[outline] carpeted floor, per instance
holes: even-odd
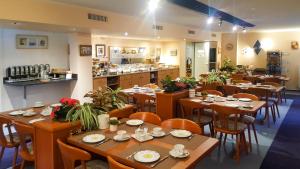
[[[296,112],[300,109],[300,96],[289,96],[288,102],[280,105],[279,108],[282,116],[276,122],[276,124],[272,124],[270,128],[265,125],[256,125],[259,142],[259,146],[255,143],[252,144],[253,150],[248,155],[242,154],[239,165],[232,157],[231,151],[234,146],[233,141],[229,136],[225,148],[223,146],[219,152],[217,148],[212,154],[201,161],[196,168],[203,169],[300,169],[300,112]],[[11,166],[13,153],[13,149],[6,149],[5,154],[0,163],[0,169],[6,169]],[[254,136],[252,136],[253,140],[254,142]]]

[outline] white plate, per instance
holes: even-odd
[[[237,99],[233,98],[226,98],[227,101],[235,101]]]
[[[115,135],[113,138],[113,140],[118,141],[126,141],[130,139],[131,138],[130,135],[127,134],[125,137],[121,137],[121,135]]]
[[[62,104],[60,103],[54,103],[56,104],[52,104],[51,107],[55,107],[62,106]]]
[[[158,160],[159,160],[160,156],[160,154],[158,152],[150,150],[145,150],[137,152],[134,156],[134,159],[139,162],[145,163],[149,163],[154,162]]]
[[[202,100],[200,99],[191,99],[191,101],[196,102],[202,102]]]
[[[154,137],[152,135],[148,134],[144,137],[142,138],[137,138],[135,134],[133,134],[130,136],[140,142],[145,142],[153,139]]]
[[[28,117],[36,115],[38,113],[31,111],[27,111],[24,113],[23,114],[24,117]]]
[[[240,106],[236,104],[225,104],[225,106],[230,107],[236,108]]]
[[[9,113],[9,115],[15,116],[22,115],[24,112],[25,114],[25,111],[19,110],[18,111],[14,111]]]
[[[239,98],[239,101],[246,102],[251,102],[252,100],[248,98]]]
[[[163,131],[162,131],[158,133],[151,132],[151,135],[154,137],[162,137],[166,135],[167,134]]]
[[[136,126],[140,125],[144,123],[142,120],[137,119],[134,119],[126,121],[126,124],[132,126]]]
[[[43,118],[38,118],[36,119],[30,120],[29,123],[31,124],[36,122],[46,120]]]
[[[184,130],[174,130],[170,132],[172,136],[180,138],[185,138],[191,136],[192,133],[190,131]]]
[[[169,150],[169,154],[173,157],[176,158],[184,158],[189,156],[191,154],[186,150],[184,150],[184,153],[180,155],[177,154],[175,150],[174,152],[173,148],[170,152]]]
[[[83,142],[88,143],[97,143],[103,141],[105,138],[105,136],[101,134],[90,134],[92,135],[88,135],[84,137],[83,136],[83,140],[82,138]]]

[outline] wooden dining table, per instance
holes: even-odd
[[[116,132],[111,132],[108,130],[98,130],[71,136],[67,139],[68,143],[72,145],[104,157],[111,156],[118,161],[124,164],[135,168],[142,169],[148,169],[152,163],[141,163],[136,161],[132,158],[128,158],[129,156],[138,151],[145,150],[152,150],[157,152],[160,154],[160,158],[169,157],[152,168],[159,169],[175,169],[194,168],[197,163],[202,159],[208,155],[213,151],[218,144],[218,140],[217,139],[195,134],[191,139],[185,138],[177,138],[169,134],[163,137],[144,142],[139,142],[133,138],[127,141],[121,142],[115,141],[112,139],[114,135],[116,135]],[[82,141],[83,137],[92,134],[97,134],[102,134],[111,139],[108,141],[100,145],[93,144],[89,144]],[[169,151],[173,148],[175,144],[183,144],[190,154],[187,158],[174,158],[169,155]],[[136,126],[130,126],[125,123],[128,119],[124,118],[125,119],[121,119],[121,123],[118,128],[118,130],[126,130],[128,134],[133,134],[138,127]],[[147,127],[149,131],[158,126],[148,123],[144,123],[141,127]],[[163,128],[163,129],[167,134],[172,130]]]

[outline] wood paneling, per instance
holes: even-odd
[[[107,86],[107,78],[105,77],[101,77],[103,78],[94,78],[93,81],[93,89],[95,90],[99,88],[99,87],[103,87]]]
[[[163,80],[167,75],[171,77],[173,80],[177,78],[178,76],[179,78],[179,68],[175,68],[173,69],[167,69],[159,70],[158,73],[158,83],[159,87],[163,88],[162,87],[161,80]]]

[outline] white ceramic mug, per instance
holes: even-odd
[[[117,130],[117,135],[119,135],[122,139],[126,137],[127,132],[124,130],[119,130],[118,132]]]
[[[43,102],[39,101],[37,101],[37,103],[36,101],[34,105],[37,106],[42,106],[43,104]]]
[[[174,145],[174,152],[177,154],[175,155],[180,155],[184,154],[184,152],[185,146],[182,144],[178,144]]]
[[[153,133],[156,134],[160,134],[162,132],[162,128],[160,127],[157,127],[153,128]]]

